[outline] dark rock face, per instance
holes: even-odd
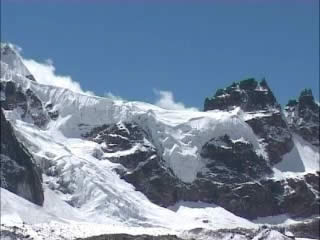
[[[239,178],[249,179],[247,177],[257,178],[265,175],[272,172],[265,160],[262,156],[258,156],[254,150],[252,145],[248,142],[244,141],[235,141],[231,140],[229,136],[226,135],[217,139],[213,139],[208,142],[204,145],[200,154],[204,158],[206,158],[211,160],[207,166],[211,171],[209,172],[215,172],[213,168],[221,167],[220,169],[224,167],[231,171],[237,175],[241,174],[246,176],[243,177],[237,176],[235,181],[239,182]],[[232,173],[229,173],[228,179],[231,178]]]
[[[44,105],[36,94],[30,89],[23,89],[15,80],[15,78],[26,78],[31,81],[37,81],[34,77],[25,66],[21,58],[17,52],[12,45],[8,44],[1,44],[1,68],[0,95],[1,107],[6,110],[17,110],[17,112],[21,117],[23,121],[33,122],[37,126],[41,128],[45,127],[50,120],[55,120],[59,117],[59,112],[55,110],[53,105],[49,102],[45,107]]]
[[[31,121],[37,126],[41,128],[46,126],[50,119],[55,120],[58,118],[59,114],[58,112],[53,110],[53,106],[49,104],[45,108],[39,98],[34,94],[32,90],[28,89],[26,91],[19,86],[13,81],[1,81],[0,84],[1,88],[0,90],[2,95],[5,97],[1,99],[1,105],[3,109],[8,110],[12,110],[17,109],[22,119]]]
[[[9,122],[5,118],[5,116],[1,108],[1,187],[5,188],[10,191],[36,204],[41,205],[43,204],[44,198],[42,186],[42,181],[40,169],[35,165],[32,157],[28,151],[17,139],[15,135],[14,130]]]
[[[83,137],[96,142],[100,144],[105,155],[100,157],[101,161],[105,158],[122,165],[117,171],[123,179],[135,186],[137,190],[143,192],[152,202],[165,207],[173,205],[178,201],[199,201],[217,204],[240,216],[251,219],[266,216],[281,214],[288,214],[294,217],[304,217],[317,214],[319,210],[319,174],[308,174],[303,178],[281,180],[267,179],[272,172],[271,167],[282,160],[282,156],[290,151],[293,147],[292,135],[282,115],[280,106],[276,101],[270,89],[265,81],[259,83],[254,80],[250,79],[233,85],[223,90],[218,91],[215,98],[206,103],[206,108],[228,110],[238,106],[249,116],[246,121],[260,139],[260,143],[264,145],[268,156],[268,160],[257,154],[251,144],[245,141],[233,140],[227,135],[218,138],[214,138],[204,144],[199,154],[207,163],[204,170],[199,172],[196,179],[191,183],[181,182],[162,158],[162,153],[154,147],[151,136],[140,126],[134,123],[122,123],[97,127]]]
[[[128,151],[129,154],[119,154],[118,156],[114,156],[108,157],[108,160],[115,162],[120,163],[126,168],[131,171],[138,167],[138,163],[139,164],[144,160],[157,155],[156,150],[152,144],[147,140],[148,138],[147,133],[135,124],[129,123],[117,123],[119,124],[108,125],[104,125],[100,127],[95,128],[89,133],[84,135],[84,137],[103,145],[102,146],[103,152],[108,153],[115,153],[119,152]]]
[[[279,209],[277,207],[277,201],[272,195],[268,188],[267,188],[259,182],[232,183],[226,184],[222,182],[206,178],[199,178],[193,183],[192,190],[189,194],[195,196],[191,201],[202,201],[216,204],[230,211],[239,216],[254,220],[258,216],[267,216],[278,213]]]
[[[207,179],[198,179],[193,185],[190,195],[193,193],[194,198],[188,199],[191,201],[202,201],[215,203],[236,214],[237,215],[250,219],[254,219],[258,216],[266,216],[282,214],[288,214],[294,217],[306,217],[319,213],[319,192],[313,193],[303,180],[292,180],[291,186],[285,181],[263,180],[256,182],[249,182],[241,184],[224,184],[220,182],[214,182]],[[287,192],[289,188],[291,192]],[[187,194],[184,195],[188,198]]]
[[[291,130],[302,137],[302,138],[315,146],[320,146],[319,141],[319,125],[320,119],[319,121],[320,106],[316,103],[311,90],[304,89],[306,90],[302,91],[298,100],[290,100],[286,106],[284,110],[287,120],[289,126]]]
[[[319,175],[308,174],[305,179],[294,179],[286,181],[263,180],[264,177],[271,173],[270,167],[266,161],[253,150],[253,146],[249,143],[244,141],[234,141],[227,135],[216,139],[212,139],[204,145],[200,153],[202,157],[208,159],[206,170],[199,173],[196,180],[191,183],[184,183],[177,178],[161,157],[161,153],[155,148],[147,132],[137,125],[132,123],[121,123],[112,125],[104,125],[94,129],[83,137],[101,144],[106,159],[119,163],[124,167],[117,170],[122,178],[135,186],[137,191],[141,191],[153,202],[161,206],[167,207],[173,205],[179,200],[190,201],[199,201],[217,204],[240,216],[252,219],[258,216],[267,216],[287,213],[293,216],[309,216],[317,213],[318,209],[317,181],[319,181]],[[314,189],[309,189],[311,185],[315,185]],[[104,156],[99,157],[103,160]]]
[[[287,153],[293,148],[294,144],[292,140],[292,136],[290,131],[287,126],[286,122],[284,120],[280,110],[267,115],[262,117],[252,118],[246,121],[250,126],[253,130],[256,135],[261,138],[262,142],[265,146],[265,149],[268,154],[269,161],[272,165],[278,163],[282,160],[282,156]]]
[[[319,218],[312,219],[303,223],[293,224],[288,227],[291,232],[294,233],[295,236],[299,238],[304,238],[319,239],[320,233],[320,218],[318,217]]]
[[[153,202],[161,206],[168,206],[173,204],[178,200],[176,195],[178,179],[174,175],[171,169],[166,166],[163,160],[153,145],[149,136],[142,128],[135,124],[131,123],[117,123],[119,124],[105,125],[94,129],[89,133],[82,136],[103,145],[102,150],[106,153],[119,153],[124,152],[124,154],[120,154],[116,156],[108,156],[107,159],[113,162],[119,163],[125,168],[117,170],[118,174],[125,180],[135,186],[136,190],[142,192]]]
[[[210,176],[200,176],[192,185],[188,191],[184,190],[184,200],[195,201],[200,201],[218,204],[228,210],[238,215],[249,219],[253,219],[259,216],[261,217],[266,216],[282,214],[288,214],[294,217],[306,217],[318,214],[319,210],[319,191],[314,188],[310,188],[309,183],[304,179],[290,179],[279,181],[271,179],[263,179],[254,181],[240,182],[242,180],[239,176],[239,183],[227,183],[217,174]],[[313,178],[315,184],[319,179],[319,175],[311,174],[307,174],[305,178]]]
[[[234,83],[230,86],[224,89],[219,89],[216,93],[213,98],[206,98],[204,106],[204,111],[215,110],[215,109],[224,110],[229,110],[235,107],[241,107],[242,110],[248,112],[264,110],[269,110],[269,108],[278,108],[280,107],[275,98],[266,81],[262,80],[259,84],[255,79],[251,78],[242,81],[238,83]]]
[[[262,80],[259,84],[255,79],[247,79],[238,83],[234,83],[230,86],[224,89],[219,89],[213,98],[208,98],[205,100],[204,109],[206,111],[218,109],[221,110],[230,110],[239,107],[251,117],[246,120],[255,133],[262,141],[265,146],[265,149],[268,154],[269,161],[271,164],[275,164],[281,161],[284,154],[289,152],[293,147],[292,135],[282,115],[281,109],[266,81]]]
[[[261,182],[270,192],[273,196],[274,199],[278,199],[277,206],[279,213],[288,213],[295,217],[306,217],[318,214],[319,210],[319,190],[317,190],[319,183],[319,174],[313,174],[309,173],[304,176],[304,178],[289,178],[285,180],[278,181],[270,180],[262,180]],[[315,187],[310,186],[311,182]]]

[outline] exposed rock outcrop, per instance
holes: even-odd
[[[319,174],[306,174],[304,178],[297,178],[281,180],[277,180],[267,177],[273,173],[272,166],[282,160],[282,156],[290,151],[293,147],[292,134],[285,120],[280,107],[265,80],[259,83],[252,78],[239,83],[235,83],[226,89],[218,90],[214,98],[206,100],[205,110],[213,110],[217,109],[229,111],[236,107],[240,107],[246,116],[246,122],[260,139],[260,143],[265,149],[267,156],[257,154],[251,143],[243,139],[232,139],[227,135],[212,139],[203,145],[199,155],[206,163],[205,168],[197,174],[196,179],[190,183],[183,182],[178,178],[163,159],[161,151],[154,146],[152,137],[148,135],[148,131],[134,123],[120,123],[112,125],[105,125],[95,128],[90,133],[83,135],[86,139],[94,141],[100,144],[104,153],[101,159],[107,159],[121,164],[117,171],[123,179],[134,185],[138,191],[143,192],[152,202],[165,207],[173,205],[178,201],[199,201],[217,204],[240,216],[251,219],[259,217],[281,214],[289,214],[294,217],[304,217],[316,214],[319,210]]]
[[[249,219],[286,213],[292,217],[309,217],[319,213],[319,173],[310,173],[293,178],[272,178],[274,165],[282,161],[284,155],[290,152],[294,146],[292,132],[298,134],[311,144],[319,146],[319,106],[314,100],[311,91],[304,91],[298,101],[292,101],[287,105],[284,115],[265,79],[259,82],[253,79],[248,79],[219,90],[214,96],[205,100],[204,111],[212,110],[229,111],[236,108],[241,109],[236,117],[250,133],[251,139],[233,139],[225,132],[229,125],[223,126],[221,131],[214,136],[208,135],[197,144],[191,154],[200,164],[195,167],[194,176],[191,181],[184,181],[176,175],[178,166],[170,165],[172,158],[166,158],[165,152],[177,150],[175,141],[172,146],[164,147],[163,142],[156,139],[150,126],[137,118],[128,118],[132,121],[99,125],[104,123],[104,119],[98,123],[91,123],[91,115],[85,125],[85,129],[95,128],[81,137],[100,144],[91,154],[100,161],[107,160],[117,164],[111,164],[120,177],[135,186],[136,190],[142,192],[153,202],[161,206],[168,207],[180,201],[198,201],[216,204],[238,215]],[[37,88],[29,81],[35,81],[34,77],[29,73],[13,50],[1,48],[1,54],[5,56],[1,64],[1,107],[14,116],[44,129],[49,122],[59,119],[59,112],[51,102],[42,102],[37,94]],[[2,168],[1,183],[9,190],[39,205],[43,203],[43,194],[41,184],[41,175],[30,154],[15,137],[14,130],[1,111],[1,161]],[[70,178],[61,176],[58,168],[44,158],[41,162],[53,188],[68,196],[75,192]],[[243,231],[244,237],[251,239],[257,236],[261,239],[268,239],[272,233],[269,228],[259,232]],[[77,207],[77,198],[65,199],[70,205]],[[212,236],[219,237],[226,233],[221,230]],[[194,141],[193,135],[188,131],[190,141]],[[113,122],[119,119],[127,119],[120,117],[105,122]],[[185,152],[181,151],[177,156],[183,158]],[[189,145],[187,137],[181,144]],[[62,106],[53,98],[63,113]],[[84,99],[82,108],[88,108]],[[15,69],[14,79],[10,74]],[[68,115],[73,116],[73,107]],[[163,128],[156,131],[161,132],[167,130]],[[305,231],[305,225],[298,229]],[[276,235],[284,239],[288,239],[282,235]],[[307,227],[314,231],[313,225]],[[20,87],[27,81],[26,87]],[[76,121],[79,127],[83,123]],[[75,112],[81,108],[74,108]],[[193,126],[186,126],[193,130]],[[180,130],[180,126],[173,126]],[[239,231],[233,235],[243,233]]]
[[[42,181],[40,169],[36,166],[33,159],[31,155],[28,151],[17,139],[15,135],[15,132],[10,123],[6,119],[1,108],[1,187],[5,188],[14,193],[36,204],[41,205],[43,204],[44,198],[42,186]]]
[[[270,163],[275,164],[281,161],[284,154],[289,152],[293,147],[292,135],[282,114],[281,107],[278,103],[267,83],[264,79],[259,83],[255,79],[251,78],[233,84],[225,89],[218,89],[213,98],[206,98],[204,105],[204,111],[219,109],[220,110],[230,110],[236,107],[240,107],[248,116],[246,120],[257,136],[261,138],[261,140],[265,147]]]
[[[2,97],[1,100],[1,105],[4,110],[16,110],[17,112],[23,120],[29,122],[33,122],[37,126],[41,128],[46,126],[50,119],[56,119],[59,113],[44,108],[43,104],[39,98],[35,95],[33,91],[29,89],[25,90],[18,86],[15,82],[11,81],[0,81],[0,89]]]
[[[319,125],[320,119],[319,121],[320,106],[315,100],[311,90],[310,89],[306,89],[302,91],[298,100],[290,100],[286,106],[284,110],[287,121],[289,126],[291,130],[302,137],[302,138],[315,146],[319,146]]]
[[[225,179],[225,183],[232,182],[233,175],[237,175],[235,181],[239,183],[240,178],[247,182],[251,177],[256,179],[272,172],[269,166],[266,161],[261,155],[257,155],[253,148],[252,144],[244,140],[232,140],[228,135],[224,135],[224,136],[217,139],[213,139],[208,142],[204,145],[200,154],[204,158],[210,159],[210,163],[206,166],[213,172],[218,168],[220,172],[222,168],[230,170],[227,179]],[[224,173],[222,178],[226,178]],[[215,173],[219,175],[219,172]]]
[[[121,164],[124,168],[120,168],[116,170],[120,175],[124,179],[135,186],[137,190],[143,192],[150,200],[159,205],[164,206],[169,206],[173,204],[178,200],[176,192],[179,181],[170,168],[166,166],[165,162],[158,153],[151,140],[152,140],[144,130],[136,124],[132,123],[121,123],[110,125],[104,125],[94,129],[89,133],[84,135],[83,137],[101,144],[103,152],[105,153],[101,159],[105,158],[111,161]]]
[[[308,174],[305,178],[276,181],[271,179],[267,180],[262,179],[272,172],[269,165],[262,156],[257,155],[250,143],[238,140],[234,141],[227,135],[210,141],[203,146],[201,153],[202,157],[208,159],[206,170],[199,172],[196,180],[191,183],[182,182],[167,165],[161,157],[161,153],[155,148],[150,137],[139,125],[131,123],[119,123],[112,125],[105,125],[94,129],[89,133],[82,136],[87,139],[94,141],[100,144],[104,153],[99,159],[107,159],[122,165],[117,170],[121,177],[135,186],[137,190],[143,192],[152,202],[165,207],[173,205],[179,200],[190,201],[199,201],[217,204],[240,216],[252,219],[261,216],[267,216],[286,213],[295,216],[310,216],[317,213],[319,208],[317,183],[320,175]],[[314,188],[310,188],[313,184]]]
[[[320,219],[318,216],[317,218],[309,220],[305,222],[294,224],[288,226],[288,230],[289,230],[298,238],[302,238],[319,239],[320,233]]]
[[[265,110],[270,110],[270,108],[279,109],[280,107],[275,98],[266,81],[267,80],[263,80],[259,83],[253,78],[251,78],[235,83],[228,87],[223,89],[218,89],[215,94],[214,97],[205,99],[204,107],[204,111],[215,110],[215,109],[224,110],[230,110],[238,106],[244,111],[249,112]]]
[[[0,94],[1,107],[5,110],[15,110],[23,121],[32,122],[37,126],[41,128],[44,128],[50,120],[57,120],[59,113],[51,103],[42,103],[40,99],[30,88],[26,89],[23,88],[17,83],[16,78],[26,79],[29,81],[37,81],[25,66],[20,56],[11,44],[1,44],[1,71]]]

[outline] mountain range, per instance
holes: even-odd
[[[20,54],[9,44],[1,44],[1,222],[1,234],[9,239],[207,239],[253,239],[257,240],[288,239],[319,239],[319,114],[320,106],[309,89],[302,90],[298,99],[290,100],[284,108],[279,104],[265,79],[258,81],[252,78],[233,83],[225,88],[217,90],[213,96],[205,98],[203,111],[169,110],[144,102],[128,102],[76,92],[56,86],[41,84],[26,67]]]

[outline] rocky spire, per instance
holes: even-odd
[[[247,112],[263,110],[268,110],[269,108],[273,108],[280,109],[280,106],[277,102],[274,96],[265,79],[263,79],[260,83],[253,78],[249,78],[236,83],[231,84],[229,87],[222,89],[218,89],[213,97],[209,98],[206,98],[204,106],[204,111],[219,109],[220,110],[228,110],[232,109],[236,107],[241,107],[242,110]]]
[[[312,89],[304,89],[299,96],[298,100],[290,100],[286,106],[284,110],[287,121],[289,126],[291,130],[299,135],[304,139],[314,145],[319,147],[319,112],[320,106],[316,102],[312,93]]]
[[[282,116],[281,107],[264,78],[259,82],[253,78],[249,78],[233,84],[223,89],[218,89],[213,97],[205,99],[204,109],[205,111],[218,109],[219,110],[231,110],[237,107],[240,107],[247,117],[246,123],[251,127],[253,131],[261,140],[264,144],[270,163],[273,164],[280,162],[282,160],[282,156],[290,151],[293,146],[292,137],[283,115]]]

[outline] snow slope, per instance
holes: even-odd
[[[294,148],[288,153],[283,156],[283,160],[281,162],[274,166],[274,177],[278,179],[283,179],[287,177],[297,177],[301,176],[307,172],[313,172],[319,171],[320,162],[319,149],[307,142],[298,135],[294,134],[293,137],[294,144]]]
[[[262,154],[264,152],[252,130],[244,121],[244,114],[239,108],[229,112],[218,111],[202,112],[174,110],[168,110],[162,109],[153,105],[140,102],[131,102],[115,101],[110,99],[75,93],[66,89],[50,86],[40,84],[21,77],[13,79],[24,89],[30,88],[45,103],[49,103],[53,104],[54,110],[58,110],[60,115],[58,121],[52,121],[46,131],[52,133],[59,132],[66,137],[71,138],[78,138],[84,133],[95,127],[107,124],[121,122],[136,122],[137,124],[146,128],[145,130],[150,133],[155,142],[153,144],[159,149],[163,149],[163,157],[174,172],[182,181],[191,182],[195,179],[197,173],[204,165],[199,156],[198,152],[203,144],[212,138],[227,134],[233,139],[238,139],[243,138],[247,141],[252,143],[258,153]]]
[[[3,77],[7,78],[8,79],[12,77],[12,75],[16,74],[20,76],[26,76],[31,75],[30,71],[26,68],[21,57],[17,57],[18,51],[14,45],[10,44],[5,44],[1,43],[1,77]],[[8,73],[8,75],[7,76],[3,76],[2,73]]]

